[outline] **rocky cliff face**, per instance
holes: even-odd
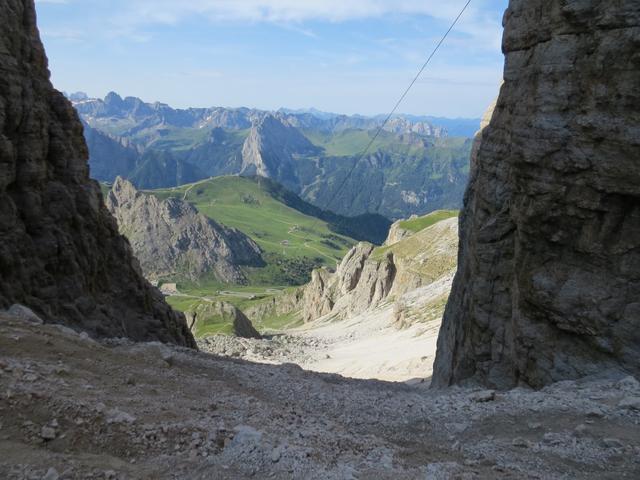
[[[506,14],[503,47],[506,55],[505,80],[488,129],[482,134],[461,220],[459,267],[439,338],[433,383],[438,387],[472,380],[504,389],[521,383],[539,387],[558,380],[574,378],[617,367],[640,375],[640,110],[640,10],[635,0],[613,2],[512,0]]]
[[[117,220],[121,233],[128,238],[146,276],[151,279],[179,276],[195,280],[206,274],[211,274],[221,281],[231,283],[244,283],[246,280],[240,268],[243,265],[259,266],[263,263],[259,246],[251,239],[238,230],[221,225],[201,214],[188,202],[174,198],[159,200],[154,196],[138,192],[131,183],[118,177],[106,200],[107,207]]]
[[[401,219],[402,220],[398,220],[391,225],[386,239],[383,245],[390,246],[397,243],[413,234],[414,233],[406,229],[402,228],[401,223],[405,220]]]
[[[382,303],[399,297],[406,293],[436,282],[452,274],[455,267],[455,256],[457,248],[457,218],[450,218],[429,227],[387,247],[377,248],[367,243],[360,243],[349,251],[333,274],[323,269],[313,271],[311,282],[304,288],[300,304],[303,320],[308,322],[329,314],[344,318],[374,308]]]
[[[318,148],[313,145],[299,130],[283,123],[274,116],[267,115],[253,126],[243,146],[242,153],[243,162],[241,171],[241,175],[257,175],[273,179],[292,190],[296,191],[300,182],[297,176],[297,168],[295,164],[295,157],[319,152]]]
[[[196,346],[182,316],[174,312],[164,301],[160,293],[144,280],[128,243],[118,232],[115,222],[103,205],[98,185],[89,179],[87,150],[83,137],[81,124],[69,102],[51,86],[46,58],[36,26],[33,0],[1,0],[0,6],[0,202],[0,306],[5,308],[14,303],[26,304],[49,322],[63,323],[98,336],[123,336],[138,340],[158,340],[189,346]]]
[[[90,152],[89,162],[91,177],[100,181],[111,181],[116,177],[120,175],[124,175],[134,170],[139,162],[140,155],[136,148],[128,144],[126,139],[121,139],[113,138],[94,128],[83,122],[84,134],[86,142]]]

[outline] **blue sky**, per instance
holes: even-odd
[[[58,89],[71,92],[80,90],[99,97],[112,90],[149,101],[162,101],[176,107],[245,106],[265,109],[313,107],[331,112],[371,114],[388,112],[467,0],[57,0],[36,0],[39,25],[50,62],[53,83]],[[500,49],[502,16],[509,0],[473,0],[467,12],[399,109],[403,113],[456,117],[478,117],[496,95],[502,77],[503,57]]]

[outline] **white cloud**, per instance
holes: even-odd
[[[78,29],[68,28],[46,28],[41,30],[42,37],[49,38],[62,39],[70,41],[80,41],[84,37],[85,33],[84,31]],[[52,0],[46,0],[47,2],[52,3]]]
[[[194,17],[206,18],[215,23],[231,22],[250,23],[271,23],[315,38],[315,33],[308,28],[308,22],[317,21],[336,23],[357,20],[374,19],[400,15],[415,17],[424,16],[442,22],[444,28],[458,15],[467,0],[195,0],[128,0],[123,3],[119,12],[112,22],[124,31],[134,32],[155,25],[175,25]],[[465,35],[476,48],[494,50],[499,48],[501,33],[500,23],[486,15],[488,7],[498,4],[506,4],[506,0],[474,0],[468,8],[456,28],[455,32]]]
[[[205,15],[218,20],[233,20],[277,22],[302,22],[310,20],[322,20],[336,22],[349,20],[380,17],[391,14],[419,14],[445,19],[453,18],[464,4],[464,0],[446,2],[430,0],[263,0],[194,0],[177,2],[173,0],[130,0],[128,9],[136,11],[144,19],[149,22],[172,23],[194,14]]]
[[[442,22],[444,29],[457,15],[468,0],[184,0],[113,0],[112,14],[101,20],[108,31],[116,36],[132,37],[135,41],[148,41],[148,35],[140,31],[158,25],[177,25],[194,17],[205,18],[214,23],[234,22],[245,23],[268,23],[312,37],[316,37],[315,32],[308,27],[308,22],[315,21],[337,23],[349,21],[383,18],[396,15],[414,16],[425,16]],[[488,17],[486,12],[501,4],[506,5],[507,0],[473,0],[454,31],[463,34],[471,39],[471,44],[492,49],[500,48],[501,28],[495,18]],[[79,4],[79,0],[35,0],[39,3]]]
[[[299,24],[309,21],[341,22],[346,21],[379,18],[391,15],[422,15],[448,22],[454,19],[465,4],[467,0],[289,0],[128,0],[123,8],[121,19],[132,24],[175,24],[195,15],[207,17],[213,21],[267,22],[278,24]],[[469,6],[460,28],[475,34],[486,30],[491,25],[495,30],[495,21],[492,25],[483,15],[483,5],[505,0],[477,0]]]

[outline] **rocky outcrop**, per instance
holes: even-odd
[[[204,303],[198,304],[196,308],[186,313],[191,331],[195,334],[200,334],[205,336],[209,333],[207,329],[208,325],[231,326],[231,333],[237,337],[259,339],[263,338],[255,328],[249,318],[240,310],[232,304],[225,302],[215,302],[213,303]]]
[[[640,375],[640,115],[640,55],[640,10],[636,1],[624,0],[617,2],[512,0],[506,13],[503,47],[506,55],[505,80],[489,126],[483,133],[461,217],[459,267],[440,333],[433,385],[442,386],[470,381],[501,388],[522,384],[538,387],[560,380],[576,378],[614,368]]]
[[[272,297],[265,301],[260,302],[246,308],[242,311],[250,320],[255,321],[270,317],[281,317],[296,312],[300,308],[304,292],[302,288],[297,288],[290,291],[286,291],[281,294]]]
[[[386,239],[383,245],[390,246],[397,243],[406,238],[410,237],[414,232],[408,230],[401,227],[401,224],[404,220],[404,218],[393,223],[390,228]]]
[[[260,248],[256,243],[240,231],[217,223],[200,213],[188,202],[174,198],[160,200],[154,196],[138,192],[131,183],[118,177],[107,197],[106,202],[107,207],[117,220],[121,233],[128,238],[146,276],[153,280],[169,277],[181,277],[196,280],[206,274],[212,274],[217,280],[229,283],[244,283],[246,279],[240,266],[258,266],[263,264]]]
[[[406,293],[436,282],[445,277],[450,276],[455,268],[455,257],[457,249],[457,218],[450,218],[439,222],[390,246],[377,248],[367,243],[360,243],[350,250],[333,274],[324,269],[313,271],[311,282],[304,287],[300,307],[304,321],[308,322],[329,314],[344,318],[374,308],[384,302],[398,298]]]
[[[257,175],[273,179],[290,189],[295,191],[298,187],[299,183],[295,161],[296,156],[318,153],[319,149],[312,144],[299,130],[284,124],[274,116],[267,115],[256,124],[252,128],[242,148],[242,160],[241,175]]]
[[[164,301],[162,295],[143,278],[128,243],[118,232],[116,223],[103,205],[98,184],[89,179],[88,156],[80,121],[67,99],[53,88],[49,80],[47,61],[36,26],[35,6],[32,0],[1,0],[0,6],[0,167],[0,309],[18,303],[29,307],[47,322],[63,323],[96,336],[128,337],[137,340],[157,340],[196,347],[182,315],[174,312]]]

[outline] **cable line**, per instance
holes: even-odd
[[[392,110],[386,117],[384,121],[377,130],[375,134],[364,150],[357,158],[333,196],[323,209],[330,211],[331,206],[338,196],[355,170],[358,164],[368,152],[375,142],[386,125],[396,112],[399,107],[428,65],[458,22],[470,4],[472,0],[468,0],[449,28],[442,37],[409,85],[396,103]]]

